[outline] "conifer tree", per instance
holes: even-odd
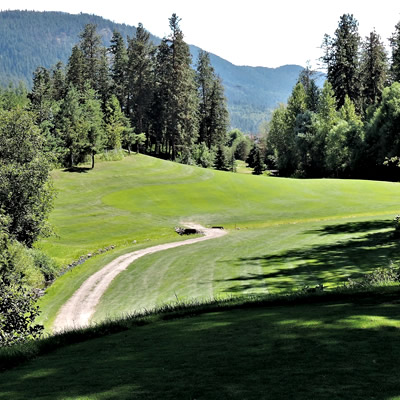
[[[37,120],[39,125],[40,125],[51,117],[52,90],[51,83],[50,73],[46,68],[42,67],[38,67],[34,72],[33,81],[33,86],[29,96],[31,103],[31,107],[35,112],[37,116]]]
[[[70,86],[72,85],[80,91],[84,91],[85,75],[85,63],[84,59],[83,54],[80,48],[77,45],[72,48],[72,52],[67,65],[66,82],[66,87]]]
[[[396,82],[394,81],[400,82],[400,22],[398,22],[395,27],[395,31],[392,35],[389,40],[391,49],[391,59],[390,74],[391,82]]]
[[[226,100],[224,94],[224,89],[221,80],[216,74],[211,64],[209,54],[201,50],[198,56],[196,74],[196,82],[198,91],[199,103],[199,142],[205,142],[210,149],[215,145],[223,144],[225,142],[228,124],[228,113],[226,105]]]
[[[61,102],[59,111],[56,117],[56,122],[55,126],[57,138],[63,144],[59,147],[60,152],[58,156],[63,165],[69,167],[73,167],[83,160],[85,154],[85,150],[87,139],[83,125],[83,111],[81,107],[81,97],[78,90],[75,86],[71,86],[66,94],[65,99]]]
[[[265,166],[262,160],[261,152],[259,148],[257,147],[255,154],[254,160],[253,175],[261,175],[263,172],[265,168]]]
[[[87,24],[84,28],[80,35],[80,42],[79,47],[82,53],[84,61],[84,69],[83,73],[85,81],[89,83],[91,88],[98,90],[100,85],[99,82],[99,73],[101,61],[103,55],[102,51],[101,38],[97,31],[97,26],[94,24]]]
[[[168,38],[172,52],[171,99],[171,116],[169,130],[169,136],[171,144],[171,159],[175,159],[178,151],[189,150],[196,140],[198,132],[198,128],[197,109],[198,105],[197,92],[194,79],[194,72],[191,67],[192,60],[189,47],[184,41],[184,37],[179,25],[181,19],[174,13],[169,20],[171,33]]]
[[[125,130],[129,128],[129,122],[127,118],[122,111],[118,100],[116,95],[112,95],[110,99],[106,102],[105,120],[106,138],[106,148],[111,149],[120,149],[123,135]]]
[[[51,71],[51,81],[52,93],[52,97],[55,101],[59,101],[65,97],[66,91],[66,80],[65,69],[63,64],[61,61],[56,63],[55,67]]]
[[[155,63],[155,83],[153,103],[151,108],[152,130],[151,139],[154,141],[156,148],[155,150],[156,154],[165,153],[169,153],[167,137],[167,131],[169,123],[170,111],[169,113],[170,91],[170,79],[172,67],[172,63],[171,50],[165,37],[161,42],[157,49],[157,53]]]
[[[155,49],[150,40],[150,34],[146,31],[141,23],[139,23],[135,35],[132,39],[128,39],[127,64],[127,77],[126,81],[127,85],[126,89],[127,97],[127,114],[130,119],[132,127],[139,133],[145,133],[150,136],[151,118],[151,109],[154,97],[154,57]]]
[[[96,93],[97,97],[101,100],[102,109],[105,110],[105,105],[107,101],[111,95],[111,90],[112,82],[110,78],[109,69],[109,62],[106,48],[102,47],[100,51],[100,55],[99,64],[97,86]]]
[[[379,36],[374,30],[366,39],[362,46],[361,65],[361,69],[362,99],[364,111],[368,106],[377,104],[381,98],[383,90],[387,80],[388,64],[387,57],[384,45],[381,41]]]
[[[333,38],[326,34],[322,46],[326,54],[321,58],[327,68],[327,74],[328,80],[331,84],[337,101],[337,107],[340,108],[344,103],[346,94],[355,104],[359,103],[360,94],[359,73],[359,55],[360,37],[358,33],[358,23],[352,14],[343,14],[340,18],[338,27]]]
[[[316,112],[318,108],[318,103],[319,99],[320,91],[316,83],[316,71],[311,69],[310,65],[307,65],[305,69],[300,72],[298,82],[302,84],[305,90],[306,94],[306,105],[308,110],[312,112]]]
[[[223,171],[228,171],[229,169],[230,163],[227,156],[224,146],[220,145],[216,153],[214,164],[215,169]]]
[[[81,122],[83,126],[81,140],[85,141],[84,146],[84,153],[90,155],[91,159],[91,168],[93,169],[95,165],[95,155],[104,149],[105,139],[106,141],[103,120],[103,115],[101,103],[97,98],[95,90],[88,87],[85,91],[82,97],[83,104],[82,107],[82,118]]]
[[[117,98],[122,108],[125,109],[127,105],[126,92],[126,88],[127,70],[128,60],[127,51],[124,40],[122,36],[118,31],[114,31],[110,43],[109,51],[112,55],[111,66],[112,92]]]
[[[158,125],[165,132],[168,150],[167,151],[171,159],[175,160],[179,152],[189,153],[197,138],[198,132],[198,124],[197,111],[198,103],[197,92],[194,79],[194,72],[191,67],[191,57],[188,45],[183,41],[183,34],[179,26],[180,18],[175,14],[169,19],[171,32],[169,36],[162,41],[158,51],[159,55],[156,68],[156,75],[158,90],[156,100],[161,113]]]

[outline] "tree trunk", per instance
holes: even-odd
[[[94,169],[95,161],[95,153],[93,150],[92,155],[92,167],[90,168]]]

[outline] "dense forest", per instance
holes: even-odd
[[[118,24],[94,15],[83,14],[75,15],[57,12],[9,11],[1,11],[0,18],[0,85],[7,87],[10,82],[17,86],[22,82],[30,90],[32,86],[32,73],[38,65],[50,69],[59,61],[66,65],[73,47],[79,38],[79,33],[86,24],[96,24],[103,46],[109,47],[114,30],[119,31],[125,40],[135,34],[136,28],[122,24]],[[241,66],[237,66],[211,53],[210,59],[217,75],[221,78],[225,91],[230,118],[231,128],[237,128],[246,133],[258,133],[260,124],[269,119],[271,112],[277,104],[287,101],[293,86],[302,67],[294,65],[272,68]],[[193,63],[198,57],[198,53],[202,50],[195,46],[189,45]],[[150,39],[156,47],[161,43],[161,39],[150,34]]]
[[[180,19],[174,14],[170,19],[170,34],[161,41],[160,45],[154,47],[149,34],[140,23],[133,37],[126,43],[120,32],[114,30],[109,47],[105,47],[95,25],[87,24],[81,33],[79,43],[74,46],[66,66],[59,62],[52,68],[38,67],[34,73],[32,90],[29,96],[31,109],[37,116],[37,123],[46,138],[47,149],[53,156],[57,164],[72,168],[90,156],[93,169],[96,154],[105,152],[105,157],[122,157],[121,146],[129,151],[133,149],[160,157],[205,167],[215,166],[219,169],[233,169],[236,155],[245,160],[250,146],[250,140],[237,130],[228,135],[229,119],[223,86],[211,63],[208,52],[200,51],[194,67],[188,45],[184,41],[179,24]]]
[[[327,72],[327,79],[321,90],[316,83],[315,74],[309,67],[302,72],[286,105],[282,105],[273,112],[270,122],[258,147],[265,164],[271,169],[278,169],[280,176],[313,177],[350,177],[398,180],[400,148],[399,134],[400,120],[400,22],[396,25],[390,41],[391,55],[388,55],[379,34],[374,31],[363,40],[358,33],[358,23],[353,15],[345,14],[340,18],[338,26],[333,36],[325,35],[322,45],[324,52],[322,59]]]

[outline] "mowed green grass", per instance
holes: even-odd
[[[223,225],[230,233],[219,239],[151,255],[139,260],[114,280],[99,306],[95,319],[155,306],[175,299],[204,298],[256,292],[272,292],[295,289],[308,284],[336,284],[350,276],[355,276],[398,259],[398,244],[391,236],[391,220],[399,209],[400,187],[399,183],[335,180],[300,180],[227,173],[182,165],[140,155],[134,155],[119,162],[97,163],[96,168],[82,173],[54,171],[55,183],[59,193],[51,221],[58,236],[41,242],[40,246],[61,264],[65,264],[82,256],[112,244],[118,247],[105,255],[95,257],[61,277],[41,300],[42,320],[49,326],[59,308],[80,285],[85,278],[119,254],[160,243],[181,239],[172,229],[184,221],[191,221],[210,226]]]
[[[316,304],[291,304],[284,306],[247,307],[225,311],[212,312],[194,317],[158,322],[59,349],[17,368],[0,374],[0,399],[35,399],[40,400],[83,399],[87,400],[116,399],[302,399],[356,400],[367,399],[387,400],[400,398],[400,371],[398,364],[400,349],[398,334],[400,328],[398,287],[389,295],[373,295],[361,299],[343,298],[335,302],[322,301]]]

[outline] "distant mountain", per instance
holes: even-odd
[[[95,15],[83,14],[74,15],[60,12],[4,11],[0,13],[0,84],[4,86],[10,83],[16,84],[22,80],[29,88],[32,82],[32,73],[39,65],[48,68],[54,65],[60,60],[66,64],[71,53],[72,48],[79,40],[78,35],[86,24],[91,23],[96,24],[106,46],[108,46],[114,30],[118,30],[124,38],[135,35],[135,27],[122,24],[118,24]],[[273,69],[261,67],[237,66],[211,53],[211,61],[217,73],[222,79],[224,85],[230,113],[232,127],[237,128],[249,133],[257,133],[259,125],[269,117],[271,110],[281,102],[286,102],[302,68],[297,65],[288,65]],[[190,46],[194,64],[200,49],[195,46]],[[159,38],[152,36],[152,40],[156,45],[160,42]]]

